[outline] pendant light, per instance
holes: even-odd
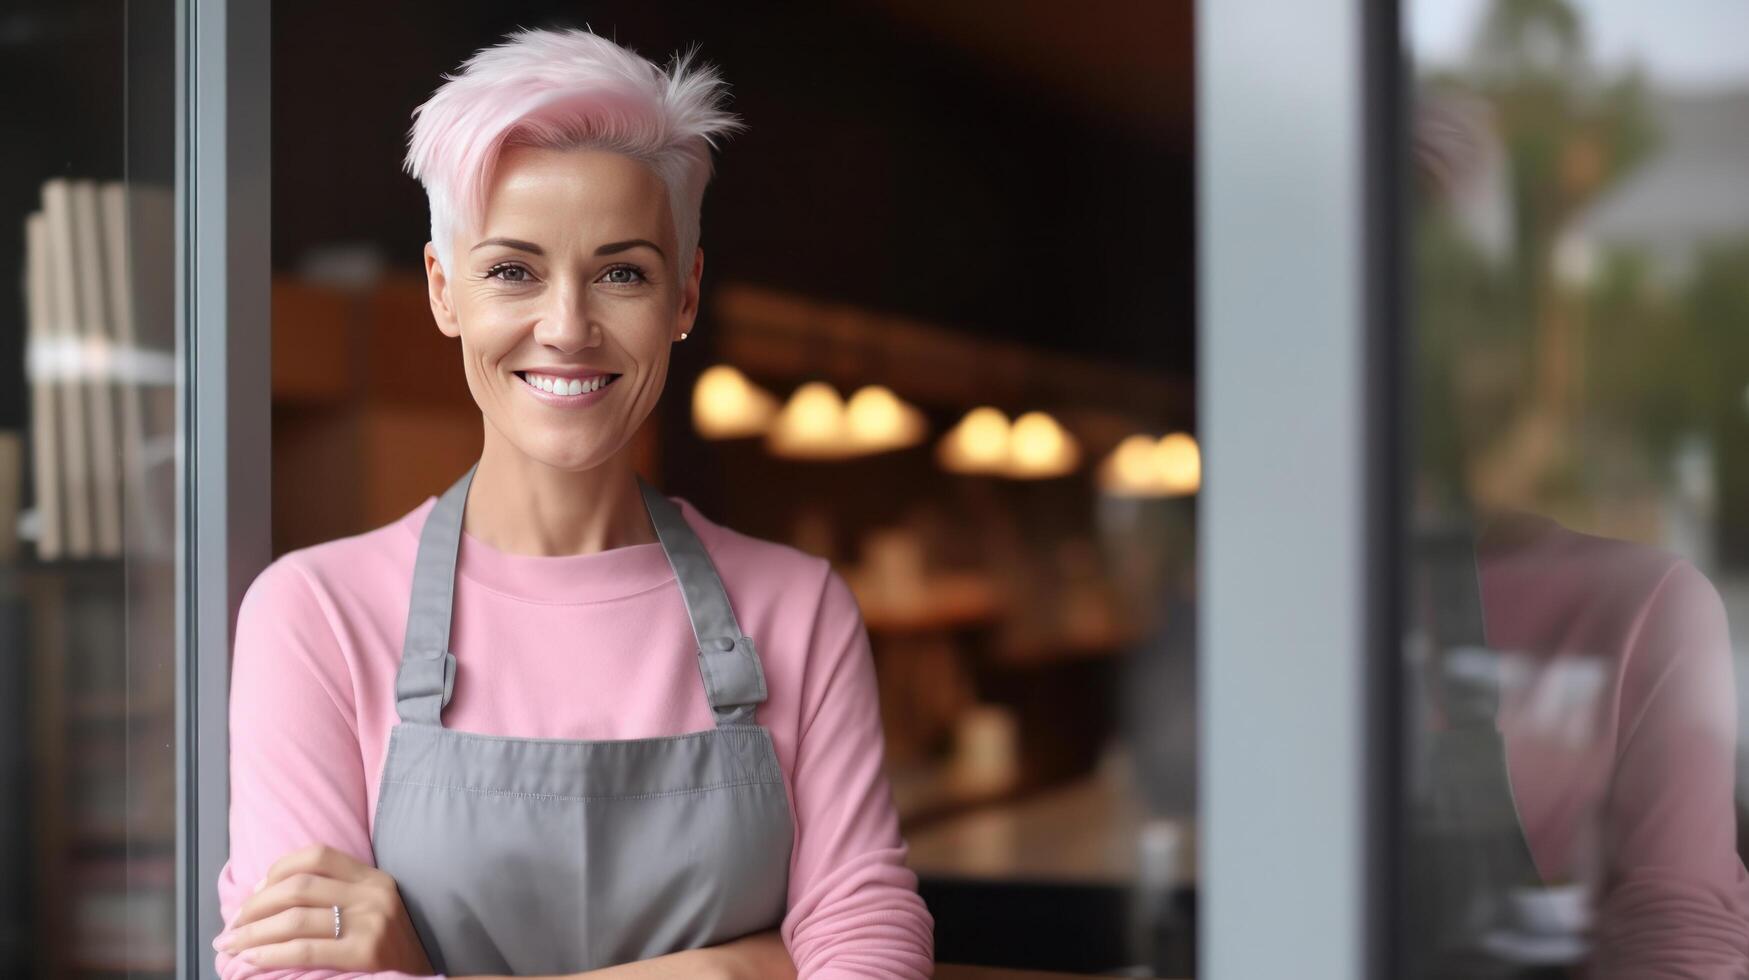
[[[794,392],[777,417],[767,436],[767,448],[776,455],[807,459],[840,458],[852,454],[844,402],[835,388],[825,382],[815,381],[804,384]]]
[[[868,384],[853,394],[846,408],[846,429],[851,449],[860,453],[875,453],[908,447],[921,441],[926,433],[926,425],[921,412],[900,399],[886,386]]]
[[[938,443],[937,452],[938,461],[943,468],[951,472],[974,474],[1000,472],[1007,464],[1010,434],[1010,424],[1006,415],[996,408],[981,406],[970,410]]]
[[[1079,448],[1074,438],[1050,415],[1041,411],[1030,411],[1016,419],[1010,433],[1006,474],[1014,478],[1037,479],[1061,476],[1073,471],[1079,463]]]
[[[1159,484],[1156,454],[1157,441],[1144,434],[1134,434],[1127,437],[1108,455],[1099,472],[1100,485],[1104,491],[1121,496],[1154,496]]]
[[[1105,492],[1122,496],[1170,497],[1192,495],[1200,490],[1200,451],[1196,440],[1186,433],[1173,432],[1156,441],[1148,435],[1138,434],[1127,437],[1106,457],[1099,474],[1101,487]]]
[[[1195,494],[1200,490],[1201,470],[1200,448],[1196,440],[1187,433],[1175,432],[1164,436],[1155,447],[1156,469],[1162,490],[1169,495],[1178,496]]]
[[[761,435],[767,431],[776,412],[776,399],[768,392],[748,380],[743,373],[730,365],[720,364],[706,369],[694,385],[692,406],[694,426],[701,436],[710,439],[728,439]]]

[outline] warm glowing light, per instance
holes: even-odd
[[[768,436],[768,449],[780,455],[805,458],[824,458],[839,457],[851,454],[844,402],[838,392],[828,384],[816,381],[804,384],[794,392],[779,414]]]
[[[942,466],[949,471],[967,473],[982,473],[1000,471],[1007,463],[1011,424],[1005,414],[992,407],[985,406],[972,409],[944,436],[938,446],[938,457]]]
[[[1199,491],[1201,470],[1200,451],[1196,440],[1186,433],[1174,432],[1157,441],[1146,435],[1138,434],[1127,437],[1107,457],[1100,470],[1100,484],[1106,492],[1118,495],[1164,497],[1192,495]]]
[[[1124,439],[1108,457],[1101,471],[1101,482],[1105,489],[1111,492],[1128,495],[1148,495],[1154,492],[1159,472],[1156,465],[1156,442],[1144,434],[1135,434]]]
[[[992,473],[1016,479],[1035,479],[1061,476],[1074,470],[1079,463],[1080,451],[1077,441],[1050,415],[1037,411],[1024,413],[1011,424],[1001,411],[987,406],[972,409],[938,444],[938,458],[943,468],[962,473]]]
[[[760,435],[766,432],[776,411],[776,399],[769,393],[751,382],[737,369],[728,365],[715,365],[703,371],[695,385],[693,396],[693,417],[695,428],[704,438],[725,439]]]
[[[1200,449],[1195,439],[1186,433],[1176,432],[1165,435],[1154,449],[1154,461],[1162,490],[1169,495],[1188,495],[1197,493],[1200,489],[1201,469]]]
[[[1009,457],[1006,469],[1008,475],[1019,478],[1043,478],[1063,475],[1073,470],[1079,459],[1079,450],[1074,440],[1053,417],[1043,412],[1033,411],[1021,415],[1014,423],[1010,436]]]
[[[858,452],[877,452],[901,448],[916,444],[925,434],[927,428],[920,411],[900,400],[889,388],[878,385],[868,385],[855,392],[849,401],[846,411],[846,424],[852,447]]]

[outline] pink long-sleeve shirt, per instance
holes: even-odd
[[[859,609],[844,580],[822,559],[717,525],[682,498],[674,498],[715,561],[743,631],[756,638],[769,692],[756,720],[771,730],[796,826],[782,936],[802,980],[853,977],[925,978],[931,975],[933,920],[917,893],[883,769],[883,741],[872,660]],[[257,576],[239,609],[230,698],[230,854],[216,884],[227,924],[272,864],[289,851],[322,842],[373,865],[371,833],[387,739],[397,717],[394,691],[418,535],[435,497],[382,528],[285,554]],[[442,720],[447,728],[518,737],[622,740],[709,729],[714,724],[696,664],[696,646],[677,584],[660,544],[642,544],[577,556],[540,557],[505,553],[464,533],[459,553],[451,647],[459,662],[453,695]],[[263,969],[220,951],[215,960],[221,977],[409,979],[406,973]]]
[[[1749,875],[1737,854],[1734,784],[1737,720],[1730,635],[1719,592],[1692,564],[1657,549],[1574,532],[1546,519],[1513,514],[1478,553],[1488,644],[1508,655],[1498,719],[1522,827],[1542,878],[1587,877],[1586,864],[1602,868],[1595,934],[1598,945],[1587,976],[1599,978],[1741,978],[1749,975]]]

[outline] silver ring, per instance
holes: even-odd
[[[339,905],[332,906],[333,912],[334,929],[333,938],[338,939],[341,937],[341,910]]]

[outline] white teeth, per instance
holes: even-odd
[[[609,379],[606,375],[594,376],[588,380],[559,378],[527,372],[523,374],[529,384],[542,390],[553,394],[574,396],[595,391],[605,386]]]

